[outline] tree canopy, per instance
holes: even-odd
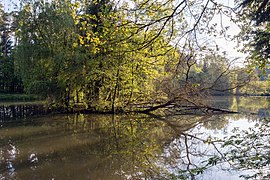
[[[69,0],[48,2],[37,0],[32,1],[22,1],[20,9],[12,13],[12,24],[9,28],[10,34],[5,33],[6,29],[1,31],[2,52],[2,56],[8,56],[12,65],[8,70],[14,72],[10,77],[16,80],[16,88],[23,86],[25,92],[42,96],[47,99],[51,106],[73,110],[79,107],[95,111],[119,111],[137,109],[149,110],[173,104],[206,106],[201,101],[204,96],[214,91],[236,93],[231,90],[237,88],[248,82],[248,76],[237,76],[241,70],[233,69],[229,59],[225,57],[225,53],[220,53],[218,46],[209,41],[203,39],[207,36],[228,38],[226,32],[230,27],[223,24],[222,18],[226,17],[235,21],[233,8],[212,0],[206,0],[198,2],[186,0],[178,1],[171,0],[162,2],[149,0],[115,1],[111,0],[84,1],[80,0],[74,1]],[[268,12],[251,14],[254,11],[247,12],[243,10],[244,17],[259,21],[257,25],[268,20],[259,18]],[[262,58],[264,49],[260,47],[263,43],[258,42],[253,55],[257,57],[255,52],[259,53],[258,58]],[[244,9],[253,5],[251,1],[246,1],[239,3]],[[216,22],[215,18],[218,14],[221,19],[220,23]],[[0,21],[3,25],[5,21],[3,17]]]

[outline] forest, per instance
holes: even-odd
[[[81,109],[92,111],[109,112],[141,111],[146,112],[169,106],[185,107],[189,106],[206,107],[203,100],[210,95],[265,95],[269,93],[268,77],[269,43],[269,27],[268,23],[269,7],[268,1],[256,1],[252,0],[236,1],[234,8],[212,0],[198,1],[184,0],[180,1],[132,0],[128,1],[96,0],[91,1],[77,0],[46,1],[38,0],[22,0],[18,8],[8,12],[4,10],[4,5],[0,6],[0,33],[1,37],[0,46],[0,93],[23,93],[37,95],[45,100],[50,107],[70,111]],[[221,37],[244,44],[240,51],[249,54],[240,67],[233,64],[239,59],[229,59],[226,51],[221,51],[219,46],[210,39]],[[221,18],[226,19],[238,26],[241,31],[233,37],[226,32],[231,28],[224,23]],[[216,16],[221,17],[217,24]]]
[[[269,67],[270,47],[270,1],[264,0],[118,0],[0,0],[0,179],[173,179],[270,179],[270,100]]]

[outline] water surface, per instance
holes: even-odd
[[[0,135],[0,179],[6,179],[134,179],[231,179],[241,179],[241,175],[251,175],[258,172],[255,168],[244,168],[235,161],[228,160],[231,156],[229,146],[223,147],[224,141],[229,139],[232,135],[258,127],[262,123],[262,119],[268,118],[268,101],[266,97],[246,98],[227,97],[216,99],[216,106],[246,113],[238,114],[228,114],[200,116],[185,115],[156,118],[151,116],[135,114],[129,115],[94,115],[72,114],[30,116],[31,114],[6,118],[12,114],[10,110],[2,109]],[[16,107],[13,112],[20,114],[24,112],[33,112],[36,110],[19,112],[23,108]],[[4,117],[3,112],[7,112]]]

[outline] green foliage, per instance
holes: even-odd
[[[270,53],[269,39],[270,35],[269,15],[270,11],[269,5],[270,5],[268,1],[243,0],[237,3],[241,6],[240,15],[242,22],[243,20],[242,31],[240,34],[241,38],[239,38],[243,40],[247,43],[245,46],[245,50],[252,54],[248,57],[254,65],[262,69],[266,68],[266,65],[269,63]]]
[[[27,101],[40,100],[40,98],[39,97],[35,95],[21,94],[0,94],[0,101]]]
[[[22,85],[20,79],[15,73],[15,71],[14,58],[12,54],[14,43],[12,39],[12,35],[14,27],[14,25],[12,22],[12,18],[14,18],[11,13],[7,13],[3,12],[0,8],[1,19],[0,20],[0,92],[7,92],[11,93],[18,92],[22,92]]]
[[[56,103],[67,108],[72,108],[73,104],[80,103],[85,104],[86,108],[94,108],[98,110],[109,110],[114,111],[136,101],[147,101],[150,94],[154,92],[155,80],[164,75],[164,66],[171,56],[171,46],[164,42],[166,35],[160,34],[151,43],[151,47],[140,48],[149,41],[144,37],[153,36],[157,34],[156,30],[147,30],[137,33],[136,28],[132,28],[127,24],[129,16],[124,12],[113,10],[114,3],[105,1],[85,3],[80,1],[75,3],[67,1],[60,2],[44,3],[37,1],[37,2],[25,4],[18,16],[18,21],[19,27],[16,35],[19,39],[19,44],[16,49],[15,58],[18,65],[27,92],[49,97]]]
[[[208,90],[225,91],[236,83],[227,68],[227,60],[223,57],[215,55],[204,56],[202,61],[202,53],[196,50],[197,44],[194,39],[188,37],[181,49],[179,45],[183,42],[177,37],[184,37],[199,26],[201,18],[204,23],[210,20],[215,13],[211,9],[218,8],[217,4],[210,2],[200,7],[201,13],[194,15],[193,20],[198,22],[194,24],[191,30],[187,23],[185,11],[187,7],[198,8],[198,4],[183,2],[175,6],[175,2],[170,0],[165,3],[154,1],[132,1],[118,4],[114,1],[105,0],[91,1],[73,1],[69,0],[46,2],[38,0],[32,1],[23,1],[21,8],[14,17],[16,44],[15,50],[11,52],[13,59],[13,72],[15,71],[17,81],[22,80],[25,92],[47,97],[52,105],[72,109],[79,105],[84,105],[86,109],[102,111],[117,111],[130,110],[139,104],[160,104],[170,101],[183,101],[195,104],[200,103],[200,93]],[[206,27],[199,31],[207,31]],[[198,64],[205,60],[205,64]],[[6,80],[10,82],[11,78]]]
[[[230,63],[228,59],[219,55],[207,55],[204,59],[201,66],[202,71],[197,75],[198,82],[207,88],[214,94],[222,94],[230,92],[231,85],[232,87],[233,85],[233,75],[232,70],[229,70]]]
[[[247,179],[251,179],[255,178],[264,179],[269,177],[269,172],[262,169],[266,168],[270,164],[269,151],[270,147],[268,141],[269,143],[269,119],[264,119],[256,124],[254,128],[250,128],[247,130],[240,131],[237,129],[234,130],[234,134],[227,139],[223,144],[223,149],[225,146],[228,150],[224,155],[228,161],[232,162],[234,166],[239,169],[260,169],[263,171],[258,171],[248,175],[242,176]]]
[[[262,81],[254,80],[249,83],[249,84],[244,87],[239,89],[239,93],[242,94],[259,95],[265,95],[269,94],[269,82],[265,81]]]

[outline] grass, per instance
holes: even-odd
[[[32,101],[41,100],[41,98],[35,95],[27,94],[12,94],[0,93],[0,101]]]

